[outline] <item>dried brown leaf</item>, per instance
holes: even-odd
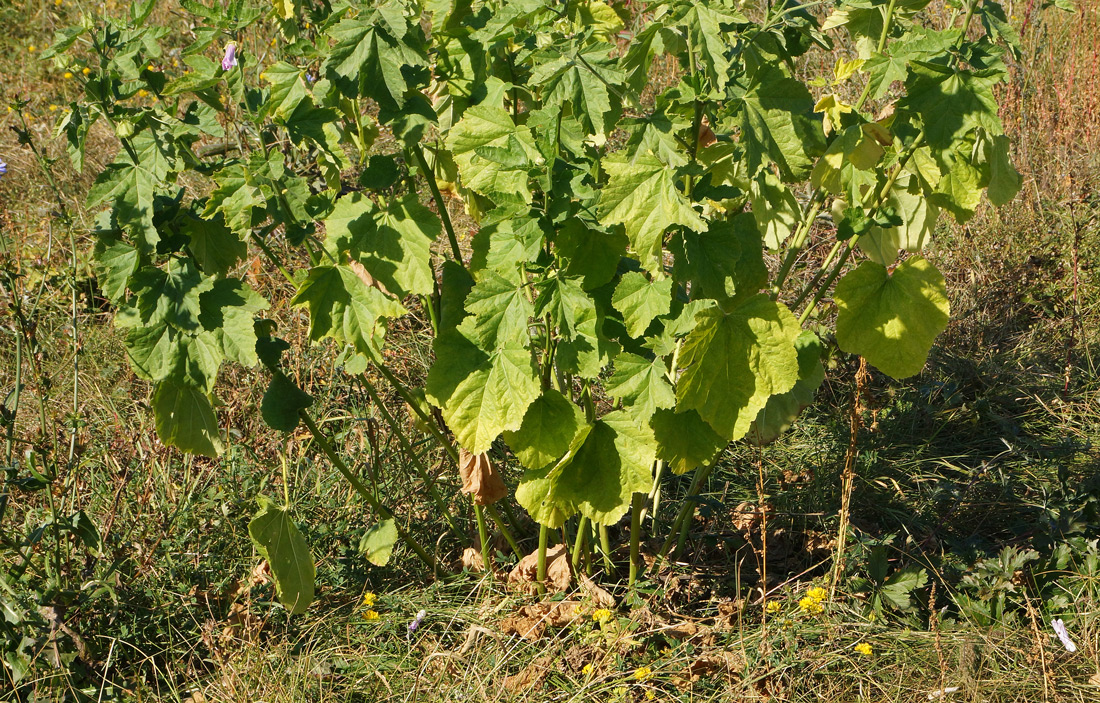
[[[392,295],[381,282],[375,279],[371,275],[361,263],[353,259],[348,259],[347,266],[363,283],[369,287],[373,287],[389,297],[393,297]]]
[[[582,591],[591,599],[593,603],[599,607],[614,610],[617,606],[615,598],[607,591],[598,585],[590,578],[586,574],[581,574],[579,580]]]
[[[460,448],[459,453],[459,471],[462,483],[461,492],[472,495],[475,503],[479,505],[488,505],[494,503],[507,495],[508,491],[500,475],[496,470],[487,453],[483,453],[474,455]]]
[[[559,544],[547,549],[546,555],[547,571],[547,588],[554,591],[562,591],[568,589],[572,581],[572,573],[565,545]],[[509,584],[527,592],[532,592],[536,590],[538,556],[536,551],[524,557],[513,569],[508,578]]]
[[[521,693],[537,686],[545,679],[552,669],[555,657],[551,654],[547,654],[536,659],[515,675],[507,676],[504,680],[504,688],[512,693]]]
[[[463,568],[471,572],[479,573],[485,571],[484,559],[480,550],[474,547],[468,547],[464,549],[461,559],[461,564]]]

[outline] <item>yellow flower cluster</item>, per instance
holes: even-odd
[[[377,600],[376,594],[372,592],[366,592],[363,596],[361,606],[366,608],[370,608],[374,606]]]
[[[604,608],[596,609],[592,614],[592,620],[602,624],[611,620],[612,616],[612,612],[608,609]]]
[[[775,614],[779,612],[782,608],[781,603],[777,600],[771,600],[766,603],[765,609],[766,613],[771,614]]]
[[[821,614],[824,610],[823,604],[828,597],[828,592],[823,588],[819,587],[815,587],[808,590],[806,597],[799,600],[799,607],[801,611],[814,615]]]
[[[367,610],[364,614],[365,620],[371,621],[378,620],[380,616],[378,612],[374,610]]]
[[[865,656],[870,656],[873,654],[873,650],[870,644],[865,642],[861,642],[854,646],[854,650],[858,653]]]
[[[651,668],[647,666],[643,666],[635,669],[632,676],[638,681],[647,681],[653,678],[653,673]]]

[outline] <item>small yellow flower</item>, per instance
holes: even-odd
[[[71,79],[73,76],[72,72],[68,71],[66,71],[62,76],[66,79]]]
[[[799,607],[801,611],[808,613],[812,615],[817,615],[822,613],[824,609],[820,601],[807,596],[799,601]]]
[[[377,601],[377,597],[375,593],[371,592],[366,592],[363,596],[361,605],[363,606],[361,607],[372,608]]]
[[[765,610],[768,614],[773,614],[777,613],[781,610],[782,606],[778,600],[771,600],[766,603]]]
[[[277,38],[275,38],[273,37],[270,42],[270,46],[274,48],[277,44]]]
[[[656,699],[656,695],[654,691],[650,690],[646,690],[645,695],[646,696],[644,696],[646,700],[654,700]]]
[[[806,592],[808,597],[819,602],[819,603],[825,601],[828,597],[828,593],[825,588],[815,587]]]
[[[30,53],[34,53],[37,49],[38,48],[34,45],[29,45],[28,48],[28,52]]]
[[[144,98],[148,96],[150,94],[144,89],[140,89],[137,94],[139,98]]]
[[[369,621],[379,620],[379,613],[374,610],[367,610],[364,614],[365,619]]]
[[[56,111],[59,107],[55,104],[51,104],[48,108],[51,112]]]
[[[89,67],[84,67],[82,70],[82,74],[86,76],[90,74],[91,70]]]
[[[592,664],[590,663],[584,665],[582,669],[582,674],[586,675],[586,676],[591,674],[593,670]]]
[[[609,609],[603,608],[595,610],[592,614],[592,620],[602,624],[608,621],[612,618],[612,613]]]
[[[63,0],[54,0],[54,3],[55,7],[61,7],[63,4]]]
[[[872,646],[866,642],[862,642],[854,645],[854,650],[858,653],[865,656],[872,656],[873,652]]]
[[[633,678],[638,681],[647,681],[653,678],[652,668],[645,666],[634,669]]]

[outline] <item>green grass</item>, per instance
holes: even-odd
[[[146,384],[133,377],[91,273],[82,194],[115,147],[103,133],[84,174],[72,173],[49,129],[50,107],[72,96],[61,72],[26,53],[92,3],[55,6],[52,1],[0,7],[0,71],[7,99],[29,97],[34,139],[45,152],[74,222],[75,265],[52,191],[32,154],[3,129],[0,149],[10,171],[0,182],[2,304],[21,301],[33,334],[5,315],[0,332],[0,390],[14,389],[16,338],[22,336],[22,399],[14,424],[15,456],[31,448],[55,470],[48,493],[27,481],[13,488],[0,528],[0,570],[20,576],[0,599],[25,622],[0,631],[0,644],[33,653],[35,665],[15,693],[0,675],[0,699],[207,701],[766,701],[919,701],[940,688],[959,687],[948,701],[1092,701],[1100,692],[1089,679],[1100,672],[1100,565],[1093,541],[1100,532],[1100,275],[1100,205],[1087,188],[1100,182],[1100,166],[1063,133],[1036,136],[1056,85],[1092,99],[1061,67],[1086,55],[1067,20],[1055,18],[1024,38],[1042,59],[1018,80],[1028,183],[1018,201],[998,211],[987,209],[965,228],[942,226],[930,255],[948,275],[954,318],[923,373],[902,383],[873,374],[858,450],[845,576],[820,615],[798,607],[810,587],[829,584],[856,364],[836,349],[817,403],[791,432],[767,449],[733,445],[702,490],[687,549],[629,590],[621,584],[627,556],[619,551],[617,576],[593,574],[618,602],[610,622],[584,617],[531,641],[506,632],[502,621],[538,600],[480,573],[438,581],[402,546],[386,568],[371,567],[357,554],[358,539],[375,519],[304,433],[287,439],[262,425],[257,410],[266,380],[259,370],[233,370],[220,379],[223,424],[231,433],[230,451],[218,461],[181,455],[156,441]],[[314,397],[319,424],[360,473],[373,474],[415,536],[454,569],[465,544],[447,529],[362,385],[336,367],[334,349],[309,347],[300,313],[287,308],[286,283],[259,269],[254,283],[277,301],[271,313],[292,345],[295,380]],[[319,598],[306,615],[292,619],[277,605],[246,533],[256,494],[281,495],[284,452],[296,514],[317,559]],[[906,608],[872,609],[867,579],[876,546],[885,551],[890,575],[909,567],[928,573]],[[425,323],[412,320],[394,333],[398,373],[419,388],[430,360]],[[430,440],[406,427],[461,526],[474,535],[473,514]],[[39,526],[81,510],[92,519],[104,546],[92,550]],[[691,478],[667,477],[657,521],[667,528]],[[999,575],[990,561],[1010,546],[1039,552],[1024,568]],[[987,623],[962,597],[993,603],[1001,593],[1006,607]],[[1079,651],[1065,652],[1048,624],[1065,618]],[[387,408],[405,419],[404,403],[379,379]],[[763,490],[769,509],[765,528],[751,516]],[[377,620],[366,619],[363,593],[378,593]],[[524,520],[521,547],[535,550],[535,530]],[[505,545],[493,543],[504,571],[515,561]],[[406,627],[421,608],[428,616],[413,637]],[[1060,186],[1066,168],[1075,170],[1075,185]],[[514,486],[519,469],[505,465],[505,478]],[[763,592],[779,611],[765,614]],[[663,533],[642,549],[652,555]],[[47,589],[52,573],[63,588]]]

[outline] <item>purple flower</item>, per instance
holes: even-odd
[[[1066,627],[1061,619],[1056,619],[1051,622],[1051,625],[1062,644],[1067,651],[1072,653],[1077,650],[1076,646],[1070,638],[1067,631]]]
[[[223,59],[221,64],[224,71],[228,71],[237,66],[236,49],[235,43],[231,42],[226,45]]]
[[[2,176],[7,173],[7,164],[2,160],[0,160],[0,176]]]
[[[414,620],[408,624],[408,632],[410,636],[416,631],[426,616],[426,610],[421,609],[416,615]]]

